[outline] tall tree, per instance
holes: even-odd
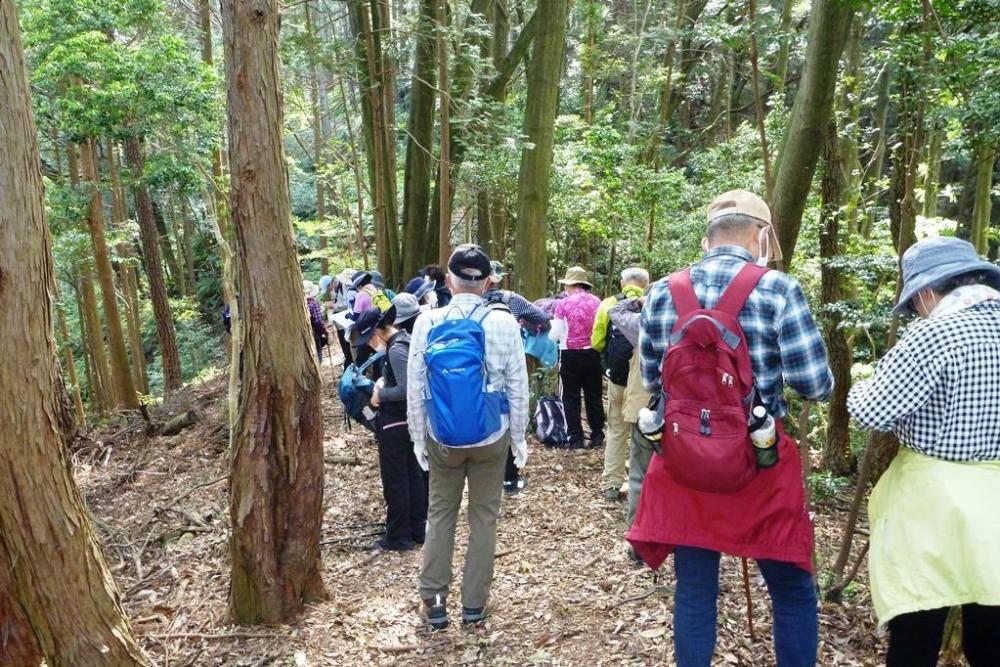
[[[435,37],[435,21],[436,0],[421,0],[416,30],[412,80],[410,90],[408,136],[406,146],[403,209],[404,239],[403,250],[403,279],[415,276],[427,253],[425,246],[427,241],[433,159],[432,150],[434,124],[435,90],[437,75],[437,41]]]
[[[524,134],[529,145],[523,148],[519,172],[517,233],[515,240],[517,290],[530,298],[538,298],[544,294],[547,281],[547,213],[549,201],[549,176],[553,157],[554,123],[558,108],[560,79],[565,45],[568,11],[568,0],[551,0],[539,4],[535,17],[537,25],[531,57],[527,69],[527,92],[524,121]]]
[[[139,404],[130,370],[127,350],[122,329],[115,282],[104,227],[103,204],[96,162],[96,149],[93,140],[89,140],[80,147],[84,178],[90,186],[90,201],[87,216],[88,226],[93,245],[95,264],[101,288],[101,294],[107,330],[115,404],[118,408],[135,409]]]
[[[321,385],[301,288],[301,277],[291,225],[287,164],[283,144],[283,100],[278,42],[281,9],[277,0],[242,1],[224,0],[222,10],[227,86],[232,210],[243,318],[239,360],[242,370],[237,413],[231,433],[231,540],[232,573],[229,602],[232,615],[238,623],[278,622],[295,616],[306,603],[325,595],[320,572],[320,534],[322,514],[323,472]]]
[[[173,318],[169,303],[153,205],[148,188],[144,180],[145,160],[144,145],[140,138],[132,134],[125,139],[126,160],[133,174],[132,189],[139,226],[143,253],[143,260],[149,285],[162,361],[165,390],[172,391],[181,387],[183,383],[179,353],[177,348]]]
[[[0,526],[0,609],[4,634],[0,654],[22,664],[36,664],[39,651],[53,667],[76,665],[141,665],[146,661],[129,628],[115,585],[104,561],[84,503],[74,483],[67,458],[67,438],[73,420],[61,401],[64,390],[54,341],[51,299],[55,290],[50,236],[46,221],[38,142],[14,1],[0,0],[0,100],[0,148],[5,156],[0,162],[0,415]],[[19,644],[7,646],[11,638]]]
[[[439,249],[437,259],[438,265],[445,266],[451,253],[451,210],[450,121],[450,97],[449,90],[447,34],[447,0],[437,0],[437,34],[438,70],[440,97],[439,103],[440,119],[440,139],[438,169],[438,187],[439,207],[437,224]]]
[[[810,14],[804,70],[775,167],[774,199],[771,203],[779,239],[786,263],[790,264],[795,248],[803,214],[833,106],[839,62],[844,47],[855,8],[855,3],[842,0],[812,0]]]

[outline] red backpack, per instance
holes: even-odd
[[[668,284],[678,318],[671,334],[662,369],[662,383],[665,401],[662,452],[664,467],[678,483],[698,491],[725,493],[739,491],[750,483],[758,470],[748,431],[749,416],[755,396],[752,367],[746,338],[738,320],[738,315],[750,294],[768,269],[747,263],[729,285],[714,308],[702,308],[693,288],[689,269],[671,275]]]

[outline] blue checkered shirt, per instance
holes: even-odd
[[[1000,301],[989,300],[951,314],[920,321],[910,326],[903,337],[881,360],[871,381],[855,384],[848,395],[848,409],[853,418],[865,429],[894,432],[905,446],[926,455],[952,461],[1000,461]]]
[[[772,270],[763,276],[743,307],[738,318],[747,339],[756,387],[765,406],[772,415],[785,416],[787,407],[782,394],[784,383],[809,400],[824,400],[833,388],[833,377],[828,364],[823,339],[813,319],[803,290],[794,278],[782,272]],[[653,285],[642,312],[640,334],[641,370],[644,387],[651,392],[661,392],[661,370],[670,335],[677,319],[666,278]],[[749,251],[737,246],[721,246],[711,249],[691,270],[692,282],[700,303],[706,307],[714,307],[731,281],[745,264],[753,259]]]

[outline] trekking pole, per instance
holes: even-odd
[[[749,577],[748,561],[745,557],[741,558],[742,566],[742,571],[747,608],[747,615],[749,635],[752,642],[756,642],[756,638],[754,629],[752,601]]]

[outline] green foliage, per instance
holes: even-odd
[[[808,478],[808,484],[810,496],[814,502],[819,503],[827,502],[849,488],[851,484],[851,480],[845,477],[838,477],[827,471],[811,473]]]

